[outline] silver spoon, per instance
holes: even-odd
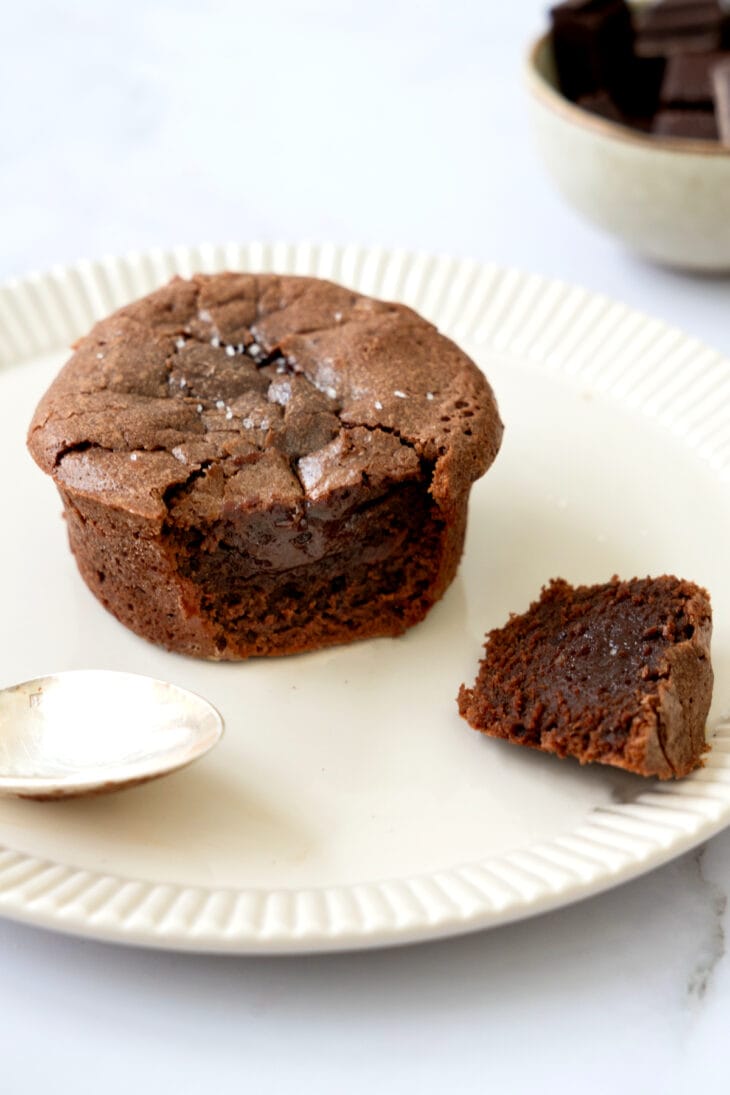
[[[128,673],[99,670],[79,670],[38,678],[0,690],[0,794],[40,799],[51,799],[108,792],[163,776],[198,759],[220,740],[224,724],[218,712],[204,699],[176,685]]]

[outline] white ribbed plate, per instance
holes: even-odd
[[[730,574],[725,560],[730,534],[730,363],[674,329],[579,289],[508,270],[441,258],[338,247],[234,245],[149,253],[57,270],[0,288],[0,457],[2,493],[0,685],[68,668],[107,667],[165,678],[207,696],[225,716],[228,732],[219,748],[194,768],[117,796],[53,804],[0,800],[0,913],[33,923],[111,940],[174,948],[253,953],[357,948],[455,934],[553,909],[647,871],[719,831],[730,819]],[[415,306],[470,350],[492,379],[507,427],[497,464],[473,491],[466,553],[457,582],[427,620],[401,640],[381,640],[295,658],[216,666],[166,654],[125,631],[87,593],[68,552],[55,489],[24,453],[24,432],[36,401],[64,359],[68,343],[104,313],[179,273],[226,268],[317,273]],[[524,608],[551,576],[597,582],[614,574],[678,573],[708,586],[715,606],[713,746],[706,768],[677,785],[658,785],[609,769],[587,769],[479,737],[458,719],[454,699],[460,682],[474,677],[484,631]]]

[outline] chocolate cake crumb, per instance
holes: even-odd
[[[616,577],[602,585],[572,587],[562,579],[554,579],[524,615],[513,615],[504,627],[490,631],[474,688],[462,685],[458,698],[459,711],[472,727],[488,735],[564,757],[576,757],[582,764],[596,762],[663,779],[684,776],[701,764],[705,748],[705,724],[711,701],[713,676],[710,659],[711,611],[708,593],[695,584],[667,576],[621,581]]]

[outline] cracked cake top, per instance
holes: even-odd
[[[434,500],[447,510],[492,463],[501,442],[502,427],[491,388],[477,366],[452,342],[406,306],[377,301],[329,282],[305,277],[226,273],[173,279],[167,286],[107,317],[75,345],[75,352],[38,405],[27,439],[34,459],[61,487],[158,523],[174,505],[176,521],[193,524],[212,518],[228,507],[315,506],[366,480],[372,487],[418,477],[427,466]]]

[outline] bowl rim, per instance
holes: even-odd
[[[552,33],[549,29],[531,42],[527,52],[525,68],[528,87],[533,96],[553,112],[563,116],[566,120],[605,137],[648,150],[716,157],[729,157],[730,147],[717,141],[697,140],[691,138],[650,135],[592,113],[568,99],[548,81],[538,67],[537,58],[550,40]]]

